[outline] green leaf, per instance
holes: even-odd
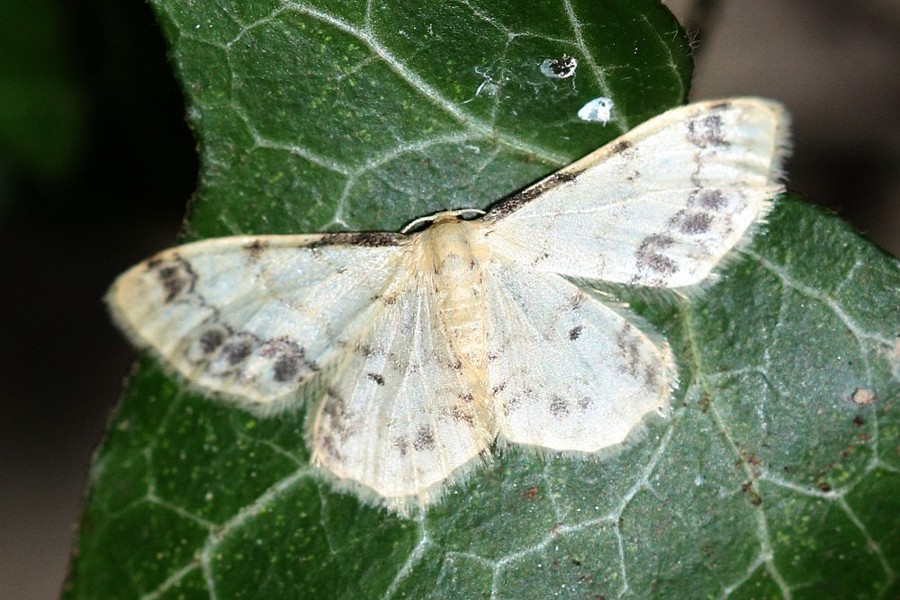
[[[674,415],[624,452],[601,462],[509,451],[451,490],[442,502],[410,520],[360,504],[354,496],[336,493],[309,471],[302,412],[264,421],[187,392],[146,358],[135,371],[96,462],[66,598],[483,598],[704,597],[885,598],[900,595],[900,451],[898,404],[900,266],[830,215],[794,197],[781,198],[767,228],[696,298],[622,297],[670,340],[681,367]],[[305,3],[157,0],[154,4],[170,40],[201,146],[201,183],[188,224],[188,238],[241,233],[295,233],[324,229],[395,230],[413,218],[447,208],[488,205],[684,99],[691,68],[686,37],[668,12],[655,1],[372,3],[338,1]],[[616,120],[606,125],[579,121],[576,109],[597,95],[614,98]],[[580,61],[574,79],[550,79],[539,73],[542,60],[565,54]]]

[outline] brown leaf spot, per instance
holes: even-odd
[[[851,399],[854,403],[860,406],[868,405],[874,403],[877,399],[875,395],[871,390],[863,388],[858,388],[852,393]]]
[[[698,404],[701,410],[701,413],[706,414],[710,407],[711,403],[711,399],[707,394],[703,394],[699,400]]]
[[[751,482],[745,482],[741,484],[741,490],[748,498],[752,506],[758,506],[762,504],[762,498]]]

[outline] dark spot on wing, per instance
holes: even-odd
[[[725,137],[724,125],[721,115],[713,114],[693,119],[689,121],[687,125],[688,131],[687,137],[690,142],[700,148],[707,148],[713,146],[727,146],[729,144]]]
[[[199,339],[200,346],[203,353],[207,354],[211,353],[220,347],[225,342],[226,333],[220,329],[216,328],[212,329],[209,329],[202,333]]]
[[[503,408],[504,415],[509,415],[511,411],[519,410],[522,403],[528,401],[533,404],[537,401],[534,389],[529,387],[521,390],[520,394],[509,398],[506,402]]]
[[[384,386],[385,382],[383,376],[377,373],[369,372],[367,374],[367,378],[375,383],[379,386]]]
[[[688,204],[692,206],[697,205],[705,209],[712,210],[718,210],[726,205],[726,200],[722,191],[718,189],[711,189],[703,188],[694,191],[689,198]]]
[[[408,441],[402,438],[399,438],[394,441],[393,445],[397,449],[400,456],[406,456],[408,451],[409,446]]]
[[[192,342],[185,348],[184,355],[189,362],[197,366],[208,365],[211,358],[221,347],[232,334],[231,330],[226,326],[220,323],[216,319],[211,319],[204,327],[204,328]]]
[[[192,293],[196,283],[197,277],[189,262],[175,254],[171,259],[152,259],[146,262],[147,269],[155,271],[161,285],[165,291],[165,302],[169,303],[184,294]]]
[[[690,212],[683,210],[676,213],[669,222],[670,225],[677,228],[682,233],[689,235],[696,235],[708,232],[714,219],[711,214],[703,212]]]
[[[616,142],[612,145],[611,150],[612,154],[618,154],[623,152],[631,148],[633,144],[629,141],[624,139]]]
[[[303,247],[314,248],[336,245],[354,245],[370,247],[397,246],[407,237],[401,234],[386,232],[353,232],[349,233],[338,233],[325,235],[320,239],[308,244]]]
[[[353,433],[356,428],[351,425],[350,419],[353,415],[349,413],[346,403],[337,393],[334,389],[329,387],[326,390],[321,411],[319,422],[323,431],[329,432],[329,434],[337,437],[337,443],[340,444],[341,439],[345,438]]]
[[[228,363],[233,366],[243,361],[251,354],[253,346],[252,342],[247,339],[239,339],[224,346],[222,353]]]
[[[551,175],[543,180],[524,190],[510,196],[496,204],[485,216],[486,220],[493,221],[509,215],[522,207],[535,198],[549,191],[566,183],[574,181],[581,174],[581,170],[577,172],[558,172]]]
[[[655,363],[649,361],[644,364],[643,379],[646,387],[651,389],[658,388],[660,383],[661,371],[658,365]]]
[[[642,269],[649,269],[661,275],[670,275],[674,273],[678,270],[676,263],[664,254],[665,250],[675,243],[671,237],[664,235],[651,235],[644,239],[636,252],[636,259],[638,267]]]
[[[680,228],[681,231],[686,234],[695,235],[708,232],[714,219],[713,216],[708,213],[696,213],[688,217],[681,223]]]
[[[346,409],[344,400],[337,392],[334,388],[327,388],[324,401],[325,403],[322,409],[322,414],[333,419],[343,419],[346,415]]]
[[[415,363],[407,364],[406,369],[406,374],[414,376],[421,372],[422,366],[417,362]],[[392,361],[396,361],[400,360],[397,353],[390,353],[389,355]]]
[[[625,361],[621,367],[622,371],[636,378],[639,376],[639,368],[641,360],[639,339],[635,333],[633,327],[626,323],[616,336],[616,344],[623,354]]]
[[[574,311],[579,309],[583,305],[587,298],[586,294],[579,290],[570,302],[570,309]]]
[[[578,400],[578,406],[582,411],[586,411],[593,403],[592,399],[588,397],[583,397]]]
[[[360,354],[365,357],[380,356],[384,356],[386,352],[384,347],[375,345],[367,344],[363,343],[356,346],[356,351]]]
[[[319,440],[322,446],[328,455],[337,460],[343,460],[343,455],[338,450],[338,444],[334,441],[334,434],[328,433],[319,437]]]
[[[398,297],[396,293],[392,293],[385,295],[380,295],[376,297],[379,300],[385,305],[390,306],[396,304]]]
[[[537,265],[543,261],[549,258],[549,254],[545,251],[536,256],[536,258],[531,262],[532,266],[536,266]]]
[[[274,368],[274,377],[276,381],[285,382],[292,380],[299,373],[300,361],[299,357],[292,355],[282,355],[277,358]]]
[[[252,260],[257,260],[260,256],[269,246],[268,242],[257,239],[244,245],[243,248]]]
[[[436,444],[433,432],[429,427],[422,426],[417,432],[413,445],[414,449],[418,451],[434,449]]]
[[[583,330],[583,325],[579,325],[572,328],[569,332],[568,336],[571,341],[575,341],[580,337]]]
[[[292,339],[283,336],[266,341],[260,351],[260,355],[269,358],[274,358],[273,375],[275,380],[279,382],[286,382],[295,379],[305,367],[306,372],[318,370],[318,365],[305,359],[305,351],[297,342]]]
[[[569,413],[569,406],[566,400],[559,396],[554,396],[551,400],[549,408],[552,415],[558,417]]]
[[[464,422],[470,427],[474,427],[475,419],[474,411],[472,405],[475,397],[470,393],[466,393],[460,397],[461,402],[454,405],[451,409],[451,417],[458,422]]]

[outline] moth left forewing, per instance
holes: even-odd
[[[471,394],[436,314],[428,272],[408,270],[400,274],[392,289],[379,301],[385,308],[356,338],[344,340],[345,360],[338,366],[333,383],[307,422],[314,463],[324,467],[326,476],[336,480],[337,487],[349,489],[368,502],[405,513],[412,507],[436,501],[450,483],[464,477],[483,458],[496,433],[492,423],[485,422],[475,411]]]
[[[786,144],[786,118],[779,104],[759,99],[742,98],[681,106],[653,118],[604,147],[496,206],[484,219],[491,225],[494,247],[536,269],[589,279],[656,287],[678,287],[692,285],[704,279],[721,260],[769,210],[771,197],[781,190],[778,180]]]
[[[229,237],[193,243],[167,250],[125,272],[114,284],[106,298],[115,319],[136,345],[151,350],[167,367],[177,372],[188,384],[204,392],[218,394],[245,409],[269,415],[297,402],[297,390],[342,352],[336,341],[338,333],[364,326],[366,318],[378,306],[374,301],[391,279],[402,256],[401,243],[405,237],[394,234],[325,234],[292,236]]]

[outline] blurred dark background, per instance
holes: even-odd
[[[149,7],[138,0],[2,0],[0,26],[0,245],[0,417],[0,598],[28,600],[56,597],[64,576],[90,460],[134,355],[108,320],[100,300],[111,279],[126,267],[173,242],[196,179],[195,143],[185,122],[183,99],[166,58],[166,47]],[[795,117],[795,156],[789,163],[790,187],[835,210],[895,256],[900,252],[900,4],[893,0],[859,0],[853,3],[819,0],[759,0],[753,1],[670,0],[667,4],[691,30],[699,30],[694,99],[746,94],[767,96],[784,101]]]

